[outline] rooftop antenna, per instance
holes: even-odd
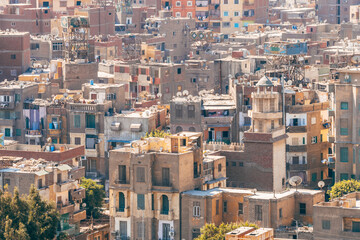
[[[289,183],[291,186],[295,186],[296,188],[296,193],[298,188],[298,187],[302,182],[302,178],[298,176],[294,176],[289,179]]]

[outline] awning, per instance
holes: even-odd
[[[111,130],[114,131],[119,131],[121,128],[121,123],[119,122],[112,122],[111,126]]]
[[[131,124],[130,127],[131,131],[138,132],[142,131],[141,130],[141,125],[143,124]]]

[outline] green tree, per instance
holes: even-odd
[[[331,199],[337,198],[352,192],[359,191],[360,191],[360,181],[359,181],[352,179],[350,180],[345,180],[335,183],[333,187],[328,191],[328,195],[329,193]]]
[[[104,200],[105,196],[105,192],[103,188],[103,185],[98,184],[94,181],[90,179],[82,178],[81,183],[81,187],[85,188],[86,195],[84,200],[83,201],[86,205],[86,212],[88,217],[98,218],[99,217],[102,210],[101,210]]]
[[[145,138],[155,137],[164,138],[165,136],[169,136],[170,134],[165,132],[164,130],[160,130],[157,129],[153,130],[151,132],[147,132],[145,136]]]
[[[212,223],[208,224],[205,225],[201,230],[201,235],[195,240],[224,240],[225,238],[225,234],[231,231],[240,227],[252,227],[257,228],[259,227],[255,224],[247,222],[241,222],[239,223],[223,223],[218,226]]]
[[[27,231],[29,235],[32,240],[43,239],[53,239],[56,235],[57,226],[59,221],[59,214],[56,209],[54,204],[49,203],[45,201],[42,201],[40,196],[34,185],[32,185],[28,196],[29,212],[28,221],[26,225],[27,227]]]
[[[56,231],[59,221],[59,217],[55,207],[51,204],[41,199],[38,192],[32,184],[28,197],[20,197],[17,189],[15,188],[13,195],[8,192],[4,192],[0,191],[0,219],[4,219],[0,223],[0,239],[10,240],[14,239],[19,240],[52,240],[56,235]]]
[[[66,233],[64,232],[62,232],[57,236],[57,240],[70,240],[70,236]]]

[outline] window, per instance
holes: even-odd
[[[86,114],[86,128],[96,128],[95,119],[95,115],[93,114]]]
[[[145,210],[145,198],[144,194],[137,194],[137,209],[140,210]]]
[[[282,212],[282,208],[280,208],[279,211],[279,218],[281,219],[283,217]]]
[[[126,183],[126,165],[119,165],[118,168],[118,175],[119,173],[118,178],[120,185],[121,183],[124,184]]]
[[[16,136],[21,136],[21,129],[16,129]]]
[[[195,117],[195,106],[193,105],[188,105],[188,118],[194,119]]]
[[[32,50],[40,49],[39,48],[39,43],[31,43],[30,48]]]
[[[5,137],[11,137],[11,129],[9,128],[5,128]]]
[[[239,162],[239,166],[242,167],[244,166],[244,163],[243,162]]]
[[[193,202],[193,216],[196,217],[200,217],[200,202]]]
[[[81,6],[81,1],[76,1],[76,5],[79,6]]]
[[[216,215],[220,214],[219,213],[219,200],[216,200]]]
[[[137,167],[136,170],[136,181],[139,182],[145,182],[145,167]]]
[[[223,131],[222,134],[222,138],[228,138],[229,136],[229,131]]]
[[[317,136],[313,136],[311,142],[313,144],[317,143]]]
[[[162,185],[165,186],[170,186],[170,169],[168,168],[162,168]]]
[[[224,17],[230,16],[229,15],[228,11],[224,11],[223,14]]]
[[[180,1],[176,1],[176,6],[179,7],[181,6],[181,2]]]
[[[11,26],[16,26],[16,23],[15,22],[11,22]]]
[[[232,166],[236,167],[234,166],[236,166],[236,162],[232,162]]]
[[[169,211],[169,201],[167,196],[166,195],[162,195],[161,198],[161,214],[166,215],[168,215]]]
[[[10,70],[10,75],[13,76],[17,76],[17,70]]]
[[[239,28],[239,23],[234,23],[234,28]]]
[[[316,124],[316,117],[312,117],[311,120],[311,124],[314,124],[312,125]]]
[[[155,203],[154,194],[152,194],[151,197],[151,209],[154,210],[155,208]]]
[[[188,12],[187,15],[188,18],[192,18],[192,12]]]
[[[79,137],[75,137],[74,139],[75,145],[81,145],[81,138]]]
[[[234,4],[239,4],[239,0],[234,0]]]
[[[43,187],[42,184],[42,179],[38,179],[38,189],[41,189]]]
[[[187,6],[192,6],[192,1],[187,1]]]
[[[60,1],[60,7],[67,7],[67,1]]]
[[[221,164],[218,164],[218,172],[221,172],[222,167]]]
[[[341,102],[340,108],[342,109],[340,110],[348,110],[348,102]]]
[[[140,238],[145,238],[145,222],[137,222],[137,237]]]
[[[74,128],[80,128],[81,124],[80,123],[80,115],[74,115]]]
[[[62,51],[62,46],[63,46],[62,42],[55,42],[53,44],[52,43],[53,51]]]
[[[227,201],[223,201],[223,212],[226,213],[227,213]]]
[[[312,181],[315,182],[317,181],[317,173],[312,173],[311,177],[312,175]]]
[[[344,180],[348,180],[349,179],[349,175],[346,173],[340,173],[340,181]]]
[[[182,105],[175,105],[175,117],[178,119],[182,119]]]
[[[4,179],[4,186],[7,185],[9,186],[10,184],[10,179]]]
[[[352,224],[352,232],[360,232],[360,222],[357,222],[353,221]]]
[[[306,204],[304,203],[300,203],[299,206],[299,211],[300,215],[306,215]]]
[[[255,220],[258,221],[262,221],[262,206],[260,205],[255,205]]]
[[[62,175],[63,174],[59,173],[57,175],[57,183],[61,183],[62,181]]]
[[[16,54],[11,54],[11,59],[16,59]]]
[[[322,229],[326,230],[330,230],[331,226],[330,224],[330,220],[322,220]]]
[[[177,74],[181,74],[181,68],[177,68]]]
[[[340,147],[340,162],[348,162],[348,148],[346,147]]]
[[[119,195],[119,212],[124,212],[125,208],[125,198],[124,193],[120,192]]]
[[[238,206],[238,215],[244,214],[243,213],[243,203],[240,203],[239,201]]]
[[[228,4],[228,0],[224,0],[224,4]]]
[[[142,75],[146,75],[146,68],[140,68],[140,74]]]
[[[348,119],[343,118],[341,119],[340,120],[340,135],[346,135],[344,136],[348,135]]]
[[[299,164],[299,156],[293,156],[292,159],[292,164],[295,164],[293,165]]]
[[[225,28],[226,27],[230,27],[230,22],[223,22],[223,27]]]

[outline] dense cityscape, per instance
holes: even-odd
[[[360,240],[360,0],[0,0],[0,239],[11,240],[268,240],[274,239],[335,240]]]

